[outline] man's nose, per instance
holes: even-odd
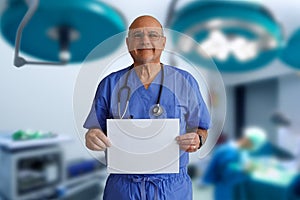
[[[142,38],[142,42],[145,44],[150,43],[150,39],[148,35],[146,34],[144,34]]]

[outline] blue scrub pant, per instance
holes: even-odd
[[[154,174],[142,175],[120,174],[110,174],[107,180],[104,192],[103,200],[192,200],[192,185],[190,177],[187,173],[187,169],[185,167],[180,169],[180,173],[176,174]]]

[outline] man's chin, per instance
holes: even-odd
[[[138,62],[140,65],[147,64],[156,63],[156,62],[153,58],[150,58],[146,59],[139,59]]]
[[[143,56],[139,56],[139,61],[143,63],[143,64],[148,63],[149,63],[153,62],[154,58],[155,57],[151,54],[152,55],[146,55],[144,54]]]

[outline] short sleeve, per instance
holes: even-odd
[[[205,130],[209,129],[211,120],[209,112],[201,94],[197,81],[190,75],[187,77],[190,87],[188,90],[188,112],[186,118],[187,116],[187,123],[188,129],[197,128],[205,129]]]
[[[103,130],[105,133],[106,129],[106,119],[109,118],[109,106],[108,104],[110,96],[110,86],[108,78],[106,78],[102,80],[98,86],[96,93],[91,109],[87,118],[83,126],[83,127],[88,129],[95,128],[99,128]]]

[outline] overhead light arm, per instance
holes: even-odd
[[[16,67],[20,67],[26,64],[43,65],[63,65],[67,64],[67,61],[65,60],[61,60],[61,62],[44,62],[32,61],[28,61],[24,58],[20,56],[19,55],[21,40],[23,31],[26,26],[36,11],[38,7],[39,3],[39,0],[25,0],[29,8],[28,9],[21,22],[18,27],[15,42],[15,47],[14,64]],[[64,44],[64,47],[68,45]],[[62,36],[65,37],[65,36],[66,35]]]
[[[168,8],[166,19],[165,25],[168,29],[174,16],[175,9],[178,2],[178,0],[172,0]]]
[[[171,22],[174,16],[176,6],[179,0],[171,0],[170,4],[168,8],[165,24],[165,27],[168,28],[169,28],[169,27],[171,24]],[[171,65],[176,65],[176,62],[173,54],[171,54],[170,59],[170,61],[169,61]]]

